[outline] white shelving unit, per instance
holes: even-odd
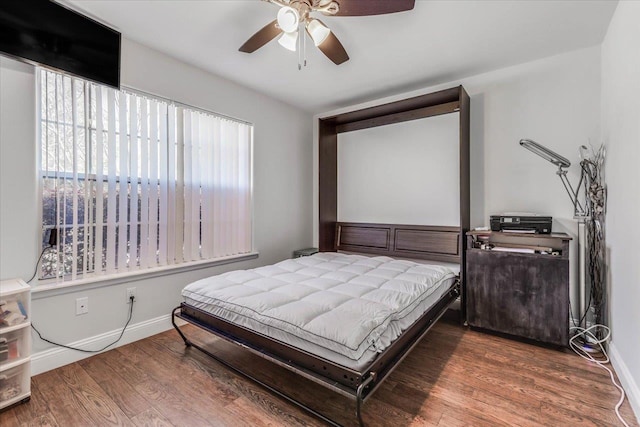
[[[0,322],[0,410],[18,403],[29,401],[31,393],[30,388],[31,372],[30,368],[31,352],[31,336],[30,332],[31,304],[30,286],[20,279],[0,281],[0,310],[5,313]]]

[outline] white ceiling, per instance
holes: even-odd
[[[449,81],[601,43],[618,1],[539,0],[451,1],[417,0],[414,10],[390,15],[359,17],[322,17],[343,44],[352,59],[337,67],[320,53],[311,42],[307,43],[308,66],[298,71],[298,54],[285,50],[274,40],[251,55],[237,50],[251,35],[275,18],[278,8],[260,0],[119,0],[69,0],[75,9],[86,12],[122,32],[124,37],[163,52],[178,59],[266,94],[309,112],[316,113]]]

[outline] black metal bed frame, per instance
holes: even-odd
[[[255,377],[189,340],[176,323],[176,317],[199,327],[221,338],[331,390],[356,401],[356,416],[360,426],[364,426],[361,413],[362,405],[417,344],[461,293],[460,279],[456,279],[449,289],[439,300],[369,364],[362,370],[351,369],[238,325],[229,322],[204,311],[184,303],[174,309],[172,313],[172,323],[187,347],[193,347],[222,364],[234,372],[258,384],[269,391],[333,426],[340,426],[340,424],[292,397]]]

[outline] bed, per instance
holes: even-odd
[[[443,261],[396,258],[384,255],[337,252],[324,252],[250,270],[238,270],[193,282],[183,289],[183,303],[173,311],[174,324],[187,346],[192,346],[332,425],[340,425],[311,408],[242,371],[204,348],[191,342],[176,324],[175,318],[182,319],[356,401],[356,417],[363,426],[361,407],[366,400],[420,340],[460,294],[460,264],[450,262],[451,254],[439,253]],[[369,244],[386,229],[396,237],[388,242],[390,248],[405,247],[400,233],[390,230],[412,230],[412,255],[418,258],[444,251],[442,243],[456,238],[457,228],[446,229],[421,226],[391,226],[345,223],[338,223],[339,246],[353,250]]]
[[[187,346],[198,349],[240,375],[247,378],[332,425],[340,425],[317,409],[310,407],[246,372],[190,340],[178,326],[176,319],[184,320],[331,390],[355,400],[355,414],[360,425],[364,425],[361,410],[364,403],[445,312],[460,296],[461,320],[465,317],[464,286],[465,255],[462,239],[469,226],[469,128],[470,106],[468,93],[461,86],[429,94],[325,118],[319,120],[319,254],[247,271],[236,271],[192,283],[183,290],[184,302],[172,312],[173,324]],[[455,165],[460,173],[460,195],[451,195],[460,201],[460,226],[434,226],[337,222],[337,133],[460,111],[459,164]]]

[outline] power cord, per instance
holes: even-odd
[[[25,283],[31,283],[29,282],[33,281],[37,274],[39,265],[45,253],[49,250],[53,248],[53,245],[49,245],[51,246],[44,247],[41,252],[37,261],[33,274],[29,280]]]
[[[583,313],[578,321],[578,323],[576,323],[576,319],[574,318],[572,314],[573,312],[571,304],[571,301],[569,301],[569,313],[571,314],[571,318],[572,322],[575,327],[578,327],[583,324],[588,312],[588,309],[585,309],[584,313]],[[591,294],[590,296],[586,306],[590,307],[592,300]]]
[[[619,390],[621,395],[619,400],[615,407],[615,413],[624,426],[629,427],[629,426],[620,414],[619,409],[624,401],[625,397],[624,389],[616,383],[614,375],[612,370],[605,366],[610,363],[610,359],[603,345],[609,339],[611,334],[610,329],[606,326],[597,324],[588,328],[584,328],[577,326],[572,327],[569,329],[577,331],[574,336],[570,338],[569,343],[571,349],[577,354],[584,359],[594,363],[607,371],[614,386]],[[589,353],[582,349],[575,341],[581,337],[583,341],[592,344],[597,344],[605,359],[599,359],[594,357]],[[598,339],[593,331],[598,329],[604,330],[606,334],[604,338]]]
[[[101,352],[114,345],[120,341],[122,337],[132,318],[133,308],[135,297],[130,295],[130,308],[128,317],[127,321],[120,334],[118,338],[113,342],[107,345],[100,349],[96,350],[88,350],[74,347],[54,342],[43,337],[39,331],[36,328],[32,322],[31,326],[37,334],[41,340],[54,345],[68,349],[86,353],[97,353]]]
[[[26,283],[33,281],[37,274],[40,263],[45,253],[49,250],[53,248],[57,245],[58,235],[58,228],[52,228],[49,232],[48,241],[47,239],[48,246],[43,248],[39,256],[35,266],[34,272],[30,279]]]

